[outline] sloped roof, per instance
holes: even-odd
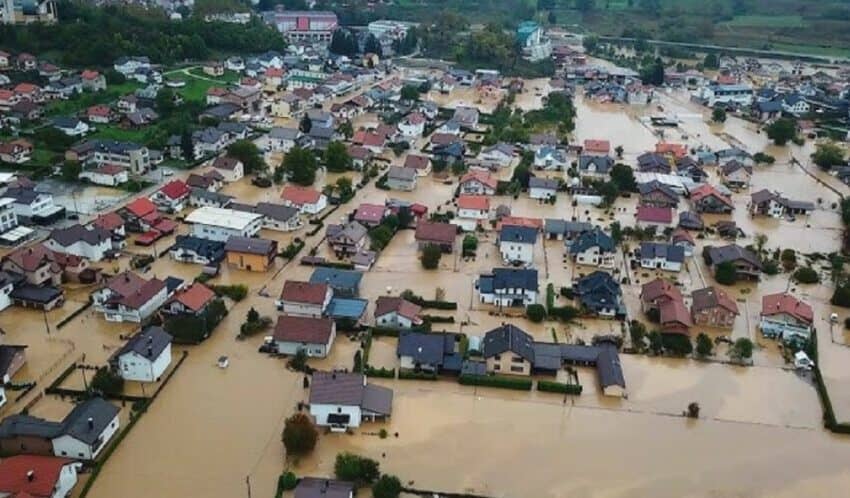
[[[761,316],[769,316],[777,314],[787,314],[803,322],[810,324],[813,322],[813,310],[811,306],[798,299],[789,293],[777,293],[763,296],[762,301],[762,307]]]
[[[159,326],[149,326],[129,339],[126,344],[114,354],[116,358],[130,352],[134,352],[139,355],[146,358],[153,359],[158,358],[159,356],[172,341],[172,336]]]
[[[520,328],[510,324],[505,324],[497,328],[491,330],[486,333],[482,342],[482,353],[485,358],[492,357],[509,351],[532,363],[533,363],[535,358],[532,337]]]
[[[324,303],[329,287],[326,283],[315,283],[287,280],[284,285],[280,297],[281,301],[314,304],[320,305]]]
[[[285,315],[279,316],[273,333],[274,339],[278,341],[313,344],[327,344],[330,340],[334,330],[334,321],[330,318],[317,318]]]

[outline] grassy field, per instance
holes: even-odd
[[[761,28],[803,28],[809,26],[802,16],[780,16],[758,15],[748,15],[746,16],[737,16],[732,20],[722,24],[726,26],[740,28],[750,27]]]
[[[140,130],[132,129],[124,129],[114,125],[108,125],[98,124],[96,132],[90,135],[90,138],[95,138],[108,139],[122,141],[130,141],[143,143],[146,139],[147,133],[145,129]]]
[[[86,92],[67,100],[59,100],[53,101],[46,106],[46,115],[50,116],[65,115],[74,115],[94,105],[111,103],[118,99],[120,96],[131,93],[142,86],[138,83],[134,82],[126,82],[120,85],[109,85],[105,91],[90,93]]]

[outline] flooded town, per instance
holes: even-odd
[[[81,70],[43,54],[0,48],[0,496],[69,497],[493,497],[836,497],[850,484],[850,166],[850,61],[703,52],[674,56],[653,53],[646,67],[624,67],[637,50],[519,19],[512,36],[523,61],[552,65],[552,75],[517,75],[484,65],[472,68],[421,56],[414,23],[381,19],[349,30],[333,11],[276,9],[252,16],[286,42],[286,49],[237,53],[164,65],[139,52]],[[249,23],[240,17],[215,22]]]

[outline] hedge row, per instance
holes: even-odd
[[[364,373],[367,377],[388,378],[395,378],[395,369],[377,368],[367,365],[364,368]]]
[[[443,316],[427,315],[422,315],[421,317],[424,321],[432,323],[455,323],[455,320],[453,316],[449,316],[447,317]]]
[[[527,378],[482,375],[484,376],[472,375],[461,375],[458,380],[461,385],[471,385],[491,387],[526,391],[530,391],[532,387],[532,380]]]
[[[537,391],[568,394],[575,395],[581,395],[583,388],[583,386],[579,384],[569,384],[552,381],[540,380],[537,384]]]
[[[399,370],[398,378],[405,380],[426,380],[435,381],[439,379],[436,373],[422,372],[415,372],[409,371]]]

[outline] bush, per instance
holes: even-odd
[[[737,273],[734,264],[727,261],[717,265],[715,269],[715,279],[719,284],[726,285],[734,285],[737,280]]]
[[[540,380],[537,384],[537,391],[559,393],[575,395],[581,395],[583,388],[581,384],[569,384],[552,381]]]
[[[430,270],[437,269],[442,255],[442,249],[438,245],[432,244],[427,244],[422,250],[421,261],[423,268]]]
[[[428,308],[442,310],[457,310],[457,303],[448,301],[436,300],[427,300],[411,291],[410,289],[407,289],[401,293],[400,297],[417,305],[423,308]]]
[[[311,453],[315,447],[318,437],[318,432],[309,416],[302,413],[296,413],[286,420],[284,429],[282,435],[282,439],[287,455],[301,456]]]
[[[296,238],[289,244],[287,246],[280,254],[282,258],[290,260],[296,257],[303,248],[305,244],[301,239]]]
[[[845,282],[836,286],[834,293],[831,299],[831,304],[841,307],[850,308],[850,282]]]
[[[298,480],[295,474],[291,471],[287,471],[279,476],[278,485],[278,496],[281,496],[284,491],[290,491],[294,489],[297,485]]]
[[[767,154],[763,152],[758,152],[753,155],[753,158],[756,163],[763,164],[773,164],[775,161],[775,157],[771,155]]]
[[[676,356],[685,356],[691,354],[693,351],[693,346],[691,340],[687,335],[673,333],[661,335],[662,344],[665,351],[669,354]]]
[[[248,320],[241,325],[239,334],[245,337],[249,337],[266,330],[272,326],[272,317],[264,316],[256,320]]]
[[[216,285],[211,288],[219,295],[228,297],[237,302],[241,301],[247,297],[248,291],[248,287],[242,284],[237,284],[235,285]]]
[[[379,469],[379,463],[375,460],[346,452],[337,455],[335,462],[334,469],[335,476],[339,479],[356,483],[360,485],[373,483],[377,480],[380,474]]]
[[[107,395],[114,395],[123,393],[124,379],[108,367],[100,367],[97,370],[91,382],[90,388],[95,391],[101,392]]]
[[[713,348],[713,344],[710,338],[704,333],[700,333],[697,337],[696,342],[696,351],[699,356],[703,357],[711,355]]]
[[[462,254],[465,256],[471,256],[475,254],[477,250],[478,244],[478,238],[471,234],[469,234],[464,237],[462,244]]]
[[[399,497],[402,490],[402,486],[400,480],[395,476],[383,474],[372,487],[372,494],[373,498],[395,498]]]
[[[793,277],[797,282],[804,284],[813,284],[818,283],[820,279],[819,275],[816,270],[810,267],[801,267],[794,272]]]
[[[554,307],[549,310],[549,314],[550,318],[556,319],[564,322],[568,322],[574,319],[579,316],[580,311],[576,308],[571,306],[562,306],[560,307]]]
[[[747,359],[751,358],[753,353],[754,345],[750,339],[746,338],[738,338],[735,342],[729,352],[730,356],[736,359]]]
[[[560,295],[566,298],[566,299],[573,300],[574,298],[574,292],[572,288],[570,287],[561,287],[559,291]]]
[[[457,379],[461,385],[470,385],[500,388],[527,391],[531,390],[532,386],[532,380],[527,378],[501,376],[481,375],[462,375]]]
[[[395,378],[395,369],[388,369],[383,367],[379,368],[371,367],[373,366],[366,365],[364,368],[364,373],[367,377],[388,378]]]
[[[533,322],[538,323],[542,322],[546,317],[546,310],[544,306],[539,304],[532,304],[526,307],[526,314],[527,318]]]
[[[398,378],[405,380],[429,380],[433,381],[438,380],[437,374],[432,372],[418,372],[399,370]]]

